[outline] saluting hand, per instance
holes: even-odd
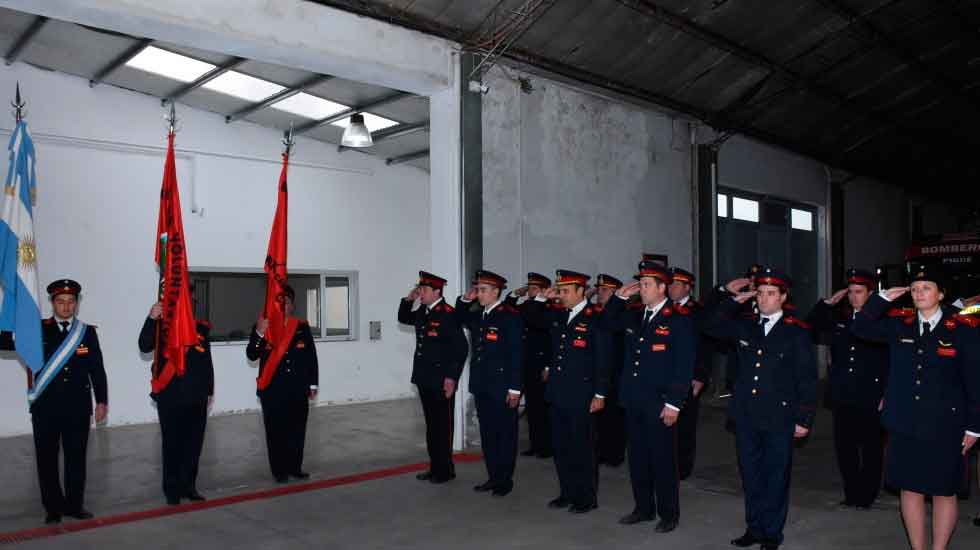
[[[467,290],[463,297],[464,301],[473,301],[477,296],[477,290],[476,286],[472,286],[471,288]]]
[[[548,300],[553,300],[558,298],[559,294],[557,288],[553,287],[549,287],[549,288],[544,290],[543,293],[544,297]]]
[[[892,301],[900,297],[909,291],[909,287],[893,287],[884,291],[885,298],[889,301]]]
[[[528,291],[528,287],[527,286],[523,286],[519,288],[518,288],[513,291],[514,296],[519,297],[526,295]]]
[[[265,318],[258,318],[256,325],[256,331],[259,335],[264,336],[269,326],[269,320]]]
[[[729,282],[725,285],[725,289],[732,294],[739,294],[742,289],[750,286],[752,280],[748,278],[738,278]]]
[[[740,304],[744,303],[757,295],[757,291],[749,291],[745,292],[739,292],[734,295],[733,299]]]
[[[589,300],[597,294],[597,288],[593,286],[588,289],[585,293],[585,300]]]
[[[411,290],[406,297],[406,300],[414,302],[419,297],[420,293],[419,287],[416,284]]]
[[[835,292],[829,299],[825,299],[824,302],[828,305],[833,306],[840,302],[841,299],[848,293],[848,289],[844,288]]]
[[[149,313],[149,317],[154,320],[158,320],[162,315],[162,303],[158,302],[152,305]]]
[[[633,296],[639,293],[640,287],[639,282],[634,282],[620,288],[616,293],[619,296],[623,298],[628,298]]]
[[[980,295],[976,295],[971,297],[963,299],[962,302],[964,308],[970,307],[980,302]]]

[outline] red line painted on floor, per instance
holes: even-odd
[[[195,502],[103,517],[5,533],[0,533],[0,544],[11,544],[123,524],[237,504],[245,502],[268,499],[300,493],[325,489],[396,476],[423,470],[428,467],[428,463],[417,463],[333,478],[279,487],[213,499],[201,502]],[[482,460],[482,455],[470,453],[457,453],[454,457],[455,461],[465,463],[476,462]]]

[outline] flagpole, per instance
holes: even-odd
[[[22,98],[18,81],[15,88],[15,99],[10,103],[13,108],[13,115],[15,119],[15,128],[20,125],[24,118],[26,102]],[[29,391],[33,388],[34,378],[34,374],[31,366],[24,362],[25,372],[27,380],[27,385]]]
[[[293,122],[291,122],[288,130],[284,132],[284,137],[282,141],[284,148],[283,156],[284,168],[288,170],[288,163],[290,155],[295,143]],[[283,327],[287,326],[288,322],[288,317],[285,313],[285,309],[283,309]],[[283,303],[283,308],[285,307]]]
[[[158,243],[160,254],[159,275],[157,294],[157,301],[160,302],[164,299],[164,287],[167,262],[167,246],[162,246]],[[160,375],[161,369],[160,361],[161,357],[160,342],[160,336],[163,322],[162,318],[157,320],[155,328],[155,337],[153,371],[153,377],[154,379]],[[164,117],[167,122],[168,136],[168,141],[173,139],[176,133],[176,128],[178,119],[175,112],[175,103],[171,101],[170,104],[169,113]]]

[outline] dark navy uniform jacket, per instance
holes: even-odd
[[[516,303],[518,298],[510,294],[504,302],[514,307],[520,312],[524,321],[522,338],[523,346],[523,367],[527,375],[540,377],[543,369],[549,367],[552,359],[551,338],[549,330],[537,327],[527,322],[526,318],[529,311],[533,311],[534,305],[534,299],[529,299],[520,304]]]
[[[31,414],[52,415],[90,416],[93,412],[92,397],[93,392],[97,404],[107,403],[107,379],[95,325],[88,325],[83,339],[66,363],[59,374],[50,382],[46,389],[33,403],[30,407]],[[46,363],[66,337],[53,317],[42,320],[43,355]]]
[[[926,440],[938,440],[963,437],[964,430],[980,434],[980,336],[977,319],[956,315],[953,310],[943,309],[942,318],[927,336],[919,336],[918,316],[915,310],[892,310],[882,318],[891,305],[879,295],[874,295],[857,316],[852,329],[858,336],[883,342],[889,346],[890,372],[881,421],[890,430]]]
[[[269,385],[263,390],[257,390],[257,395],[264,399],[276,401],[301,398],[305,400],[311,386],[318,386],[318,362],[315,345],[309,324],[305,321],[300,321],[296,329],[287,351],[283,356]],[[263,371],[269,356],[273,349],[271,344],[257,334],[254,325],[246,351],[247,358],[252,361],[260,360],[259,376]]]
[[[646,308],[642,303],[630,304],[618,297],[613,297],[609,302],[603,315],[603,322],[608,330],[623,330],[625,334],[624,355],[619,392],[620,403],[626,408],[648,408],[654,411],[660,411],[666,403],[682,410],[691,384],[696,356],[697,334],[689,311],[686,307],[673,305],[669,299],[644,328],[643,323]]]
[[[693,379],[707,385],[711,379],[711,371],[713,355],[715,350],[715,341],[703,333],[700,328],[703,324],[706,312],[706,306],[690,297],[684,304],[675,304],[681,305],[688,310],[695,328],[697,344],[693,375]]]
[[[413,301],[402,298],[398,311],[398,319],[400,323],[413,325],[416,333],[416,346],[413,363],[411,382],[419,386],[436,390],[442,389],[446,377],[458,382],[468,353],[468,343],[456,317],[455,309],[442,299],[429,310],[424,304],[412,311]]]
[[[729,298],[721,300],[706,316],[704,330],[710,336],[735,346],[737,370],[734,376],[734,393],[729,412],[736,423],[745,422],[762,431],[786,429],[796,424],[809,429],[813,423],[817,401],[818,374],[810,335],[805,323],[784,313],[766,337],[757,320],[737,317],[742,306]]]
[[[484,308],[477,302],[464,302],[460,296],[456,304],[456,312],[458,321],[470,330],[471,342],[469,391],[473,394],[485,395],[499,399],[502,404],[510,390],[521,391],[522,340],[523,324],[520,313],[511,305],[501,302],[484,317]]]
[[[813,335],[829,342],[831,355],[826,392],[826,405],[830,408],[845,406],[876,412],[887,385],[888,373],[888,348],[882,343],[860,338],[852,332],[853,310],[849,304],[835,309],[821,299],[813,308],[807,320],[813,328]]]
[[[183,377],[174,376],[168,384],[159,394],[150,396],[160,404],[187,405],[200,402],[213,395],[214,387],[214,373],[209,339],[210,325],[201,321],[196,321],[196,328],[198,339],[197,345],[190,347],[186,353],[185,365],[186,369]],[[151,353],[155,347],[155,334],[157,321],[148,317],[145,321],[140,333],[138,341],[139,348],[142,353]]]
[[[609,389],[609,378],[611,351],[609,334],[601,325],[602,307],[589,303],[569,322],[570,310],[556,304],[532,299],[527,314],[528,322],[539,328],[550,330],[553,359],[549,371],[545,397],[550,404],[565,409],[588,409],[591,400],[597,395],[605,397]]]

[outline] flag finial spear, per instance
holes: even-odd
[[[288,130],[284,131],[284,137],[282,141],[284,148],[284,155],[289,156],[295,143],[295,139],[293,133],[293,123],[291,122]]]
[[[177,130],[177,125],[178,119],[175,112],[175,104],[171,100],[168,114],[164,117],[168,124],[168,135],[174,135]]]
[[[16,123],[20,123],[23,119],[25,114],[24,106],[25,107],[27,102],[23,101],[21,94],[18,81],[16,84],[15,99],[10,103],[14,109],[13,113]]]

